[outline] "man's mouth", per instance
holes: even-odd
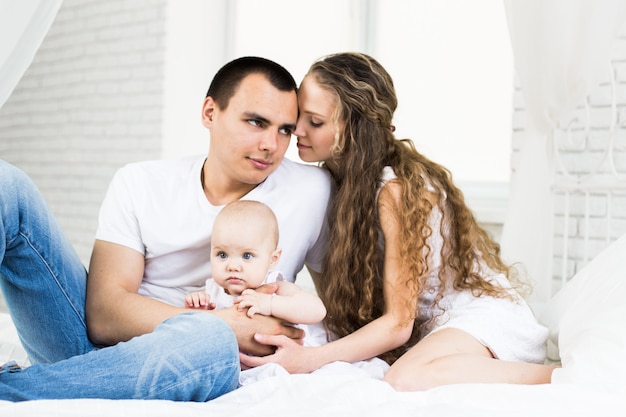
[[[265,169],[269,168],[272,164],[272,162],[268,160],[265,159],[251,158],[252,157],[248,158],[255,167],[261,169]]]

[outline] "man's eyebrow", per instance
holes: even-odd
[[[267,118],[260,115],[260,114],[249,112],[244,112],[243,116],[248,119],[252,119],[260,121],[266,124],[270,124],[270,122]]]
[[[250,112],[244,112],[243,116],[248,119],[252,119],[257,120],[265,124],[270,124],[270,120],[256,113]],[[296,125],[291,123],[287,123],[280,126],[281,130],[286,128],[291,130],[295,130],[296,126]]]

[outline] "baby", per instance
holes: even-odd
[[[278,223],[272,210],[260,201],[240,200],[225,206],[215,219],[211,240],[211,264],[212,278],[207,279],[205,290],[189,293],[185,298],[185,307],[197,309],[217,309],[229,307],[236,303],[239,310],[247,309],[247,315],[251,317],[255,314],[270,315],[292,323],[305,324],[319,323],[326,316],[326,310],[321,300],[317,295],[303,290],[293,283],[285,281],[281,273],[272,269],[279,261],[282,251],[278,247]],[[266,284],[275,286],[273,293],[266,293],[255,289]]]

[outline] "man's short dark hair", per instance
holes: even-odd
[[[224,65],[215,75],[211,83],[207,93],[207,97],[211,96],[221,109],[226,109],[230,99],[235,93],[241,82],[244,78],[251,74],[263,74],[271,84],[279,90],[287,92],[297,90],[297,85],[292,75],[282,66],[273,61],[264,58],[251,56],[246,56],[234,60]]]

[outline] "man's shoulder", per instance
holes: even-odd
[[[251,192],[246,198],[259,200],[270,206],[278,217],[289,218],[293,219],[298,216],[310,216],[312,212],[318,212],[323,214],[331,194],[331,186],[330,177],[326,171],[318,167],[304,164],[284,159],[279,167],[262,183]],[[297,216],[293,213],[294,209],[298,214]]]
[[[123,168],[129,170],[136,170],[155,171],[175,169],[179,169],[195,165],[203,157],[198,155],[188,156],[175,158],[146,160],[127,163]]]
[[[202,156],[188,156],[174,159],[169,159],[147,160],[135,162],[131,162],[119,169],[119,175],[128,176],[135,178],[148,177],[155,179],[163,179],[189,175],[193,170],[194,166],[198,165],[202,160]]]
[[[276,176],[282,179],[287,179],[291,181],[298,181],[306,183],[315,183],[330,184],[330,177],[327,171],[319,167],[301,163],[285,158],[279,167],[275,172]]]

